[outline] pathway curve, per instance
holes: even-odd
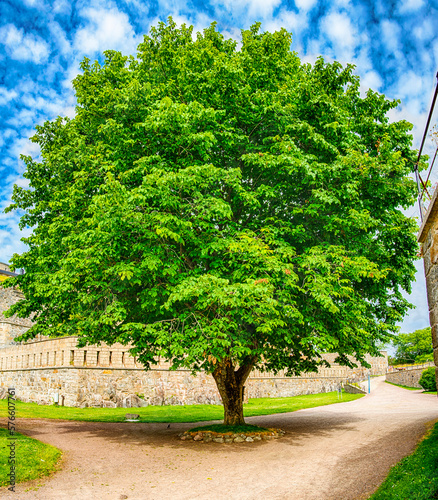
[[[287,433],[281,440],[228,444],[184,442],[176,438],[178,433],[194,424],[172,424],[170,429],[164,424],[74,422],[54,420],[18,420],[18,431],[58,447],[65,452],[63,469],[50,478],[18,486],[15,494],[0,488],[1,499],[28,500],[122,500],[193,500],[197,499],[220,500],[355,500],[366,498],[386,476],[390,467],[412,451],[428,426],[438,419],[438,401],[436,396],[403,389],[387,384],[380,377],[373,380],[371,394],[356,401],[283,414],[247,418],[247,423],[284,428]],[[36,490],[25,490],[38,484],[42,485]],[[5,425],[5,419],[0,419],[0,424]]]

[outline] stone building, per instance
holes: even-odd
[[[30,320],[16,317],[7,318],[3,315],[3,311],[7,309],[14,303],[21,299],[23,296],[19,290],[8,288],[4,289],[0,288],[0,348],[14,344],[14,338],[25,332],[32,324]],[[8,265],[0,262],[0,285],[9,277],[17,275],[11,271]]]
[[[436,380],[438,386],[438,202],[437,198],[438,194],[438,189],[435,189],[433,196],[423,220],[417,239],[421,245],[421,252],[423,256],[424,267],[426,279],[427,296],[428,302],[430,323],[431,327]]]
[[[221,404],[221,400],[212,376],[202,372],[193,377],[189,370],[171,370],[169,364],[161,361],[150,370],[146,371],[129,352],[130,347],[122,344],[76,347],[77,337],[49,338],[38,338],[25,343],[17,343],[14,338],[31,326],[31,321],[18,318],[5,318],[1,313],[22,296],[18,290],[0,288],[0,396],[6,393],[8,387],[14,387],[19,400],[50,404],[56,401],[67,406],[120,407],[137,407],[151,404],[158,405],[209,403]],[[335,354],[327,354],[326,358],[331,364],[331,368],[322,368],[318,372],[299,377],[287,377],[281,372],[275,375],[254,370],[246,382],[245,393],[247,397],[281,397],[332,391],[348,380],[360,380],[368,376],[385,374],[388,364],[386,352],[380,357],[368,357],[367,361],[371,364],[371,370],[361,367],[351,369],[334,363]],[[12,274],[6,264],[0,270],[0,280]]]

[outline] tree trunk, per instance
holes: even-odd
[[[243,413],[243,388],[246,380],[254,365],[254,360],[252,359],[235,370],[233,365],[230,359],[223,359],[212,374],[215,381],[222,399],[224,408],[224,425],[240,425],[245,424]]]

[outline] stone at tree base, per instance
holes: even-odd
[[[125,419],[128,420],[136,420],[140,418],[140,415],[138,414],[133,414],[127,413],[129,414],[125,414]]]
[[[228,432],[224,433],[207,430],[204,431],[200,430],[192,432],[190,431],[185,431],[177,435],[182,440],[190,440],[206,442],[229,443],[235,442],[238,443],[246,442],[250,443],[256,441],[277,439],[282,437],[286,433],[281,429],[268,429],[264,431],[241,433],[234,433]]]

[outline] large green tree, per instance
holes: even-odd
[[[427,327],[410,333],[403,333],[399,334],[393,340],[392,345],[396,348],[396,352],[392,360],[392,364],[404,364],[423,363],[429,361],[433,361],[433,349],[431,331],[431,327]]]
[[[274,33],[262,33],[258,24],[243,32],[241,43],[225,39],[212,24],[194,39],[191,27],[177,28],[171,19],[146,35],[135,59],[107,50],[103,64],[82,61],[82,74],[74,80],[77,102],[75,119],[58,119],[38,127],[33,140],[41,147],[41,161],[25,157],[30,188],[15,187],[11,209],[24,211],[20,225],[33,227],[33,234],[25,240],[30,250],[12,258],[13,266],[26,268],[26,273],[8,282],[21,288],[26,297],[9,311],[24,317],[33,314],[37,323],[21,339],[30,339],[39,333],[52,336],[79,335],[79,345],[121,342],[134,344],[133,352],[147,368],[161,356],[175,366],[211,372],[223,400],[226,424],[243,423],[242,393],[245,381],[253,368],[297,374],[318,369],[323,352],[337,352],[340,364],[352,365],[351,355],[362,364],[366,353],[376,354],[409,306],[401,291],[409,289],[415,270],[412,263],[416,254],[415,223],[400,212],[415,200],[415,185],[409,177],[416,156],[411,149],[410,124],[404,121],[390,123],[386,114],[398,104],[371,90],[363,96],[353,66],[316,60],[315,64],[302,64],[291,48],[291,35],[283,29]]]

